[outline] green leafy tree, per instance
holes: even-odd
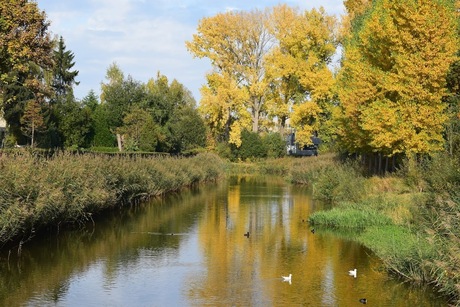
[[[237,147],[232,145],[234,151],[236,152],[236,156],[240,159],[243,160],[263,158],[267,157],[267,150],[261,137],[258,133],[250,131],[244,129],[241,134],[241,146]]]
[[[94,90],[90,90],[88,94],[82,99],[82,105],[89,108],[93,113],[99,105],[99,101],[97,96]]]
[[[98,147],[115,147],[116,143],[116,139],[115,134],[111,131],[110,126],[110,121],[109,114],[107,110],[107,106],[104,104],[99,104],[97,106],[92,114],[94,126],[94,134],[91,146]]]
[[[284,139],[282,134],[278,133],[268,133],[262,137],[262,139],[264,146],[267,151],[267,157],[272,158],[280,158],[286,155],[286,140]]]
[[[0,1],[0,106],[3,110],[5,119],[10,127],[10,133],[20,140],[22,136],[20,119],[23,115],[25,106],[30,99],[37,99],[41,95],[45,96],[49,94],[43,78],[43,71],[52,67],[52,54],[53,42],[48,31],[49,23],[44,12],[40,11],[35,1],[20,0]]]
[[[53,76],[52,87],[58,100],[61,97],[65,98],[69,93],[73,93],[73,86],[80,84],[74,80],[78,75],[79,72],[76,70],[70,70],[75,66],[74,58],[74,54],[70,50],[66,50],[66,45],[65,45],[63,37],[61,36],[58,42],[57,48],[53,54],[54,61],[53,70]]]
[[[123,118],[130,109],[135,106],[139,106],[143,104],[146,98],[146,94],[144,85],[138,81],[134,80],[130,75],[126,79],[123,73],[119,67],[114,63],[107,70],[106,76],[107,82],[101,84],[101,103],[106,105],[106,112],[108,112],[108,117],[110,121],[110,129],[114,130],[123,125]]]
[[[445,132],[447,149],[451,156],[455,153],[460,155],[460,61],[455,61],[451,66],[448,73],[447,78],[447,87],[449,92],[445,99],[447,104],[447,108],[448,120],[446,124],[446,130]]]
[[[162,135],[160,132],[160,128],[154,121],[150,113],[136,106],[131,109],[123,119],[123,125],[116,131],[123,136],[123,140],[125,144],[125,149],[132,151],[140,150],[143,151],[154,151],[160,139],[161,141]]]
[[[59,129],[62,135],[65,148],[85,148],[89,147],[94,131],[93,133],[94,126],[91,111],[89,108],[81,106],[80,103],[76,102],[70,94],[68,100],[60,109],[61,113],[59,115]]]
[[[171,119],[168,123],[168,126],[172,140],[172,152],[178,153],[189,150],[204,147],[206,143],[206,128],[204,123],[197,110],[189,106],[183,106],[176,109],[173,114]]]

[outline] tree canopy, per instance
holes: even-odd
[[[226,140],[238,146],[241,144],[241,133],[245,128],[255,132],[268,131],[272,126],[270,118],[277,117],[284,128],[292,104],[313,100],[328,99],[333,81],[332,74],[327,65],[335,51],[334,18],[328,16],[323,9],[301,12],[284,5],[271,9],[220,13],[215,16],[202,19],[192,40],[185,44],[191,53],[198,57],[210,58],[214,70],[206,76],[207,84],[201,89],[202,97],[200,108],[215,138]],[[312,128],[298,126],[299,130]]]
[[[458,47],[457,23],[453,7],[444,1],[416,0],[393,1],[381,0],[373,2],[372,6],[352,30],[351,36],[344,44],[343,66],[340,72],[338,91],[341,111],[338,117],[338,133],[345,148],[351,152],[380,152],[387,156],[402,153],[428,153],[442,149],[444,124],[447,118],[445,112],[446,106],[442,99],[445,94],[446,77],[449,67],[456,58]]]

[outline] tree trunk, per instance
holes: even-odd
[[[120,134],[116,134],[117,138],[118,148],[120,152],[123,151],[123,136]]]

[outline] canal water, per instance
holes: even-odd
[[[45,238],[38,237],[23,245],[19,254],[17,249],[2,252],[0,262],[0,306],[361,306],[360,299],[366,299],[369,306],[447,306],[446,302],[430,288],[415,287],[389,277],[382,269],[381,263],[370,251],[355,243],[329,232],[318,229],[313,233],[306,220],[312,211],[324,209],[314,202],[306,188],[287,184],[281,179],[243,176],[230,178],[224,182],[189,190],[127,209],[120,209],[96,220],[82,229],[49,234]],[[350,276],[348,271],[357,268],[357,277]],[[292,273],[290,282],[282,279]]]

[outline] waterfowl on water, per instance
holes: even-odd
[[[284,282],[288,282],[291,283],[292,274],[289,274],[289,276],[282,276]]]
[[[363,304],[367,304],[367,299],[366,298],[362,298],[358,301]]]
[[[249,238],[249,232],[248,232],[243,235]]]
[[[355,268],[354,270],[350,270],[349,273],[349,275],[353,276],[355,279],[357,276],[357,269]]]
[[[314,235],[315,232],[315,229],[311,229],[311,231]]]

